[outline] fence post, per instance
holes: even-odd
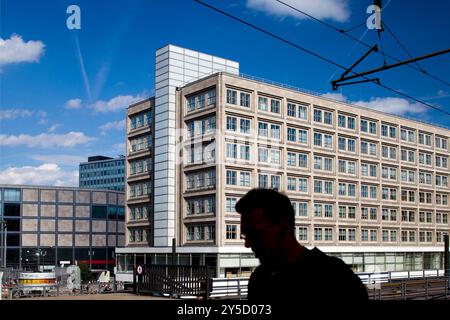
[[[241,289],[240,280],[238,277],[238,293],[239,299],[242,299],[241,294]]]

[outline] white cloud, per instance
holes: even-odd
[[[347,0],[282,0],[287,4],[295,8],[303,11],[319,19],[329,19],[341,22],[347,21],[350,15]],[[277,16],[291,16],[298,19],[309,19],[308,17],[275,0],[247,0],[247,7],[251,9],[262,11]]]
[[[71,99],[66,102],[65,107],[67,109],[80,109],[82,106],[82,100],[78,98],[76,99]]]
[[[45,45],[40,41],[32,41],[24,42],[21,36],[13,34],[10,39],[6,39],[0,38],[0,66],[14,63],[27,62],[38,62],[42,54],[43,54]]]
[[[63,126],[60,124],[55,124],[51,126],[48,130],[48,132],[52,133],[58,128]]]
[[[373,97],[368,101],[349,101],[343,94],[339,93],[327,93],[322,95],[322,97],[328,98],[342,102],[345,102],[354,105],[368,108],[387,113],[398,115],[414,114],[418,114],[425,113],[427,110],[426,106],[422,104],[409,102],[408,100],[402,98],[392,97],[387,97],[381,98],[377,97]]]
[[[363,101],[351,102],[354,104],[384,112],[398,115],[415,114],[426,113],[427,109],[425,105],[418,103],[412,103],[405,99],[396,97],[376,98],[372,97],[369,101]]]
[[[125,119],[118,121],[108,122],[103,125],[100,126],[99,129],[100,130],[102,135],[106,134],[107,131],[112,130],[122,130],[124,129],[126,124]]]
[[[18,118],[20,118],[29,117],[33,115],[34,111],[25,109],[8,109],[4,110],[0,110],[0,120],[12,120]]]
[[[40,147],[44,148],[57,147],[73,147],[80,144],[86,144],[92,141],[96,140],[96,138],[86,136],[83,132],[70,132],[66,134],[50,134],[44,133],[34,136],[23,134],[18,136],[10,135],[0,135],[0,146],[9,146],[13,147],[23,145],[30,147]]]
[[[140,95],[135,96],[129,95],[120,95],[113,98],[108,101],[99,100],[90,106],[97,112],[103,113],[110,112],[115,112],[125,110],[125,108],[132,104],[144,99],[144,97]]]
[[[124,143],[117,143],[115,144],[114,144],[112,148],[112,152],[115,152],[121,154],[126,154],[125,150],[126,146],[126,144]]]
[[[70,171],[64,171],[56,163],[46,163],[36,167],[29,166],[17,167],[9,167],[2,171],[0,171],[0,184],[14,184],[37,185],[66,186],[78,186],[78,170]]]
[[[83,156],[72,155],[58,154],[51,154],[47,155],[32,155],[31,158],[35,160],[41,161],[45,163],[53,163],[61,165],[77,165],[82,162],[86,162],[87,161],[87,157]]]
[[[323,94],[322,97],[343,102],[346,102],[347,100],[347,98],[341,93],[325,93],[327,94]]]

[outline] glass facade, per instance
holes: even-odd
[[[111,159],[81,163],[79,166],[79,188],[100,189],[106,189],[111,190],[124,191],[125,181],[125,156],[117,159]]]

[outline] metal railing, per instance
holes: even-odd
[[[361,279],[362,283],[367,285],[370,284],[385,283],[389,283],[396,280],[407,280],[423,278],[443,277],[445,275],[445,271],[442,269],[434,269],[432,270],[410,271],[384,272],[374,273],[356,273],[359,277]]]
[[[404,280],[388,283],[383,283],[378,286],[373,286],[373,288],[368,288],[369,299],[374,300],[412,300],[416,299],[418,300],[445,299],[447,300],[449,296],[449,280],[448,276],[443,278],[425,278],[418,280]]]

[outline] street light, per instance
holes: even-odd
[[[95,251],[94,250],[90,250],[88,251],[89,259],[89,268],[91,272],[92,266],[92,257],[95,253]]]
[[[47,250],[43,250],[39,248],[36,251],[35,255],[37,256],[37,265],[38,273],[40,270],[40,256],[45,257],[47,252],[45,251]]]
[[[3,267],[6,268],[6,264],[7,248],[7,221],[3,220],[0,220],[0,229],[1,233],[0,242],[0,250],[3,249],[0,253],[0,254],[2,257]]]

